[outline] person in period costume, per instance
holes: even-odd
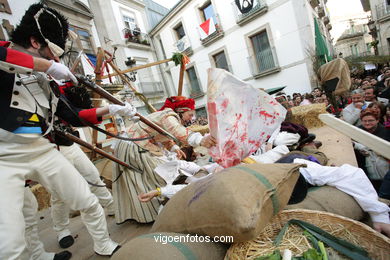
[[[154,137],[148,140],[133,142],[119,141],[115,149],[115,153],[117,157],[133,166],[135,170],[131,170],[117,165],[112,178],[116,180],[113,184],[113,189],[114,203],[116,203],[116,210],[115,215],[117,223],[121,223],[127,220],[132,219],[142,223],[148,223],[154,221],[158,213],[161,201],[155,198],[146,203],[140,202],[138,198],[139,194],[145,193],[158,187],[164,187],[176,177],[180,168],[186,168],[189,172],[193,172],[201,168],[193,163],[189,164],[179,159],[183,158],[184,154],[177,144],[173,144],[171,140],[156,131],[142,122],[135,122],[128,127],[127,134],[132,138],[137,138]],[[161,127],[174,136],[184,145],[210,147],[215,145],[215,139],[210,135],[203,136],[199,133],[192,132],[184,126],[193,120],[195,113],[195,103],[193,99],[177,96],[166,99],[165,103],[159,111],[149,114],[146,118]],[[159,171],[160,175],[155,169],[159,166],[166,164],[178,170],[173,171],[165,170]]]
[[[109,114],[131,117],[136,113],[135,107],[128,103],[124,106],[112,104],[99,108],[92,108],[92,102],[87,92],[82,91],[82,87],[74,86],[68,82],[60,87],[61,94],[57,108],[58,114],[61,116],[55,122],[56,126],[77,136],[80,134],[71,127],[78,127],[85,126],[82,121],[86,121],[92,124],[99,124],[102,120],[102,116]],[[102,207],[106,208],[109,216],[113,216],[115,212],[113,199],[111,194],[100,177],[100,173],[80,147],[72,141],[56,134],[54,134],[54,141],[62,155],[75,167],[85,180],[89,183],[91,192],[96,195]],[[51,215],[59,244],[61,248],[68,248],[74,243],[74,239],[69,229],[69,206],[54,193],[51,197]]]
[[[26,224],[33,226],[25,220],[25,209],[32,209],[34,203],[25,203],[25,181],[29,179],[41,183],[50,193],[55,194],[69,205],[72,209],[80,210],[82,219],[93,239],[95,252],[102,255],[111,255],[119,248],[118,244],[110,239],[107,228],[104,212],[97,199],[91,192],[86,182],[77,171],[44,136],[51,130],[58,99],[55,92],[56,86],[49,79],[49,75],[54,78],[77,81],[70,71],[63,65],[56,62],[63,53],[68,32],[68,24],[65,18],[56,11],[41,4],[34,4],[27,10],[20,23],[11,34],[12,47],[10,42],[0,42],[0,77],[2,84],[0,91],[0,111],[3,116],[0,122],[0,207],[4,210],[0,210],[0,259],[31,259],[31,243],[34,239],[29,232],[25,232]],[[35,259],[69,259],[72,255],[66,251],[64,255],[45,254],[41,249],[41,256]]]

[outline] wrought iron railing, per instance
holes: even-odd
[[[124,38],[126,39],[126,42],[129,42],[136,43],[150,46],[150,38],[148,35],[148,34],[143,33],[138,30],[133,30],[126,28],[123,31]]]
[[[206,37],[202,39],[201,40],[201,41],[203,44],[206,43],[211,40],[221,35],[222,33],[223,35],[223,31],[218,22],[218,20],[216,21],[214,21],[215,28],[216,30],[212,33]]]
[[[246,6],[244,5],[249,3],[245,1],[241,5],[237,5],[236,1],[231,2],[236,18],[236,22],[239,23],[244,20],[259,13],[262,10],[267,7],[267,6],[264,0],[254,0],[252,6]]]
[[[183,52],[187,51],[191,49],[191,46],[189,40],[187,36],[185,36],[183,37],[175,43],[174,44],[175,49],[179,52]]]

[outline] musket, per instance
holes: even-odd
[[[75,75],[75,76],[79,82],[85,86],[98,94],[102,97],[106,99],[115,104],[124,106],[125,104],[107,91],[95,83],[91,81],[86,77],[82,75],[78,74]],[[158,132],[158,133],[163,135],[173,140],[176,144],[180,145],[180,141],[174,136],[159,126],[152,122],[147,119],[138,113],[136,113],[135,116],[139,117],[140,121],[147,125]]]
[[[65,131],[55,130],[55,133],[62,137],[66,139],[68,139],[86,148],[99,154],[112,161],[121,165],[137,172],[142,173],[142,171],[124,162],[101,149],[96,147],[69,133]]]

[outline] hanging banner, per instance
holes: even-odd
[[[215,23],[214,22],[213,18],[210,18],[203,23],[199,25],[199,29],[201,41],[202,40],[206,38],[210,35],[216,31]]]
[[[254,5],[256,5],[256,0],[235,0],[236,5],[240,12],[243,14],[247,13],[253,9]]]

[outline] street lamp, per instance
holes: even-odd
[[[378,55],[378,44],[379,42],[377,40],[377,31],[375,22],[372,20],[370,20],[367,24],[368,27],[370,31],[369,33],[372,37],[373,38],[373,42],[370,44],[373,46],[375,55]]]

